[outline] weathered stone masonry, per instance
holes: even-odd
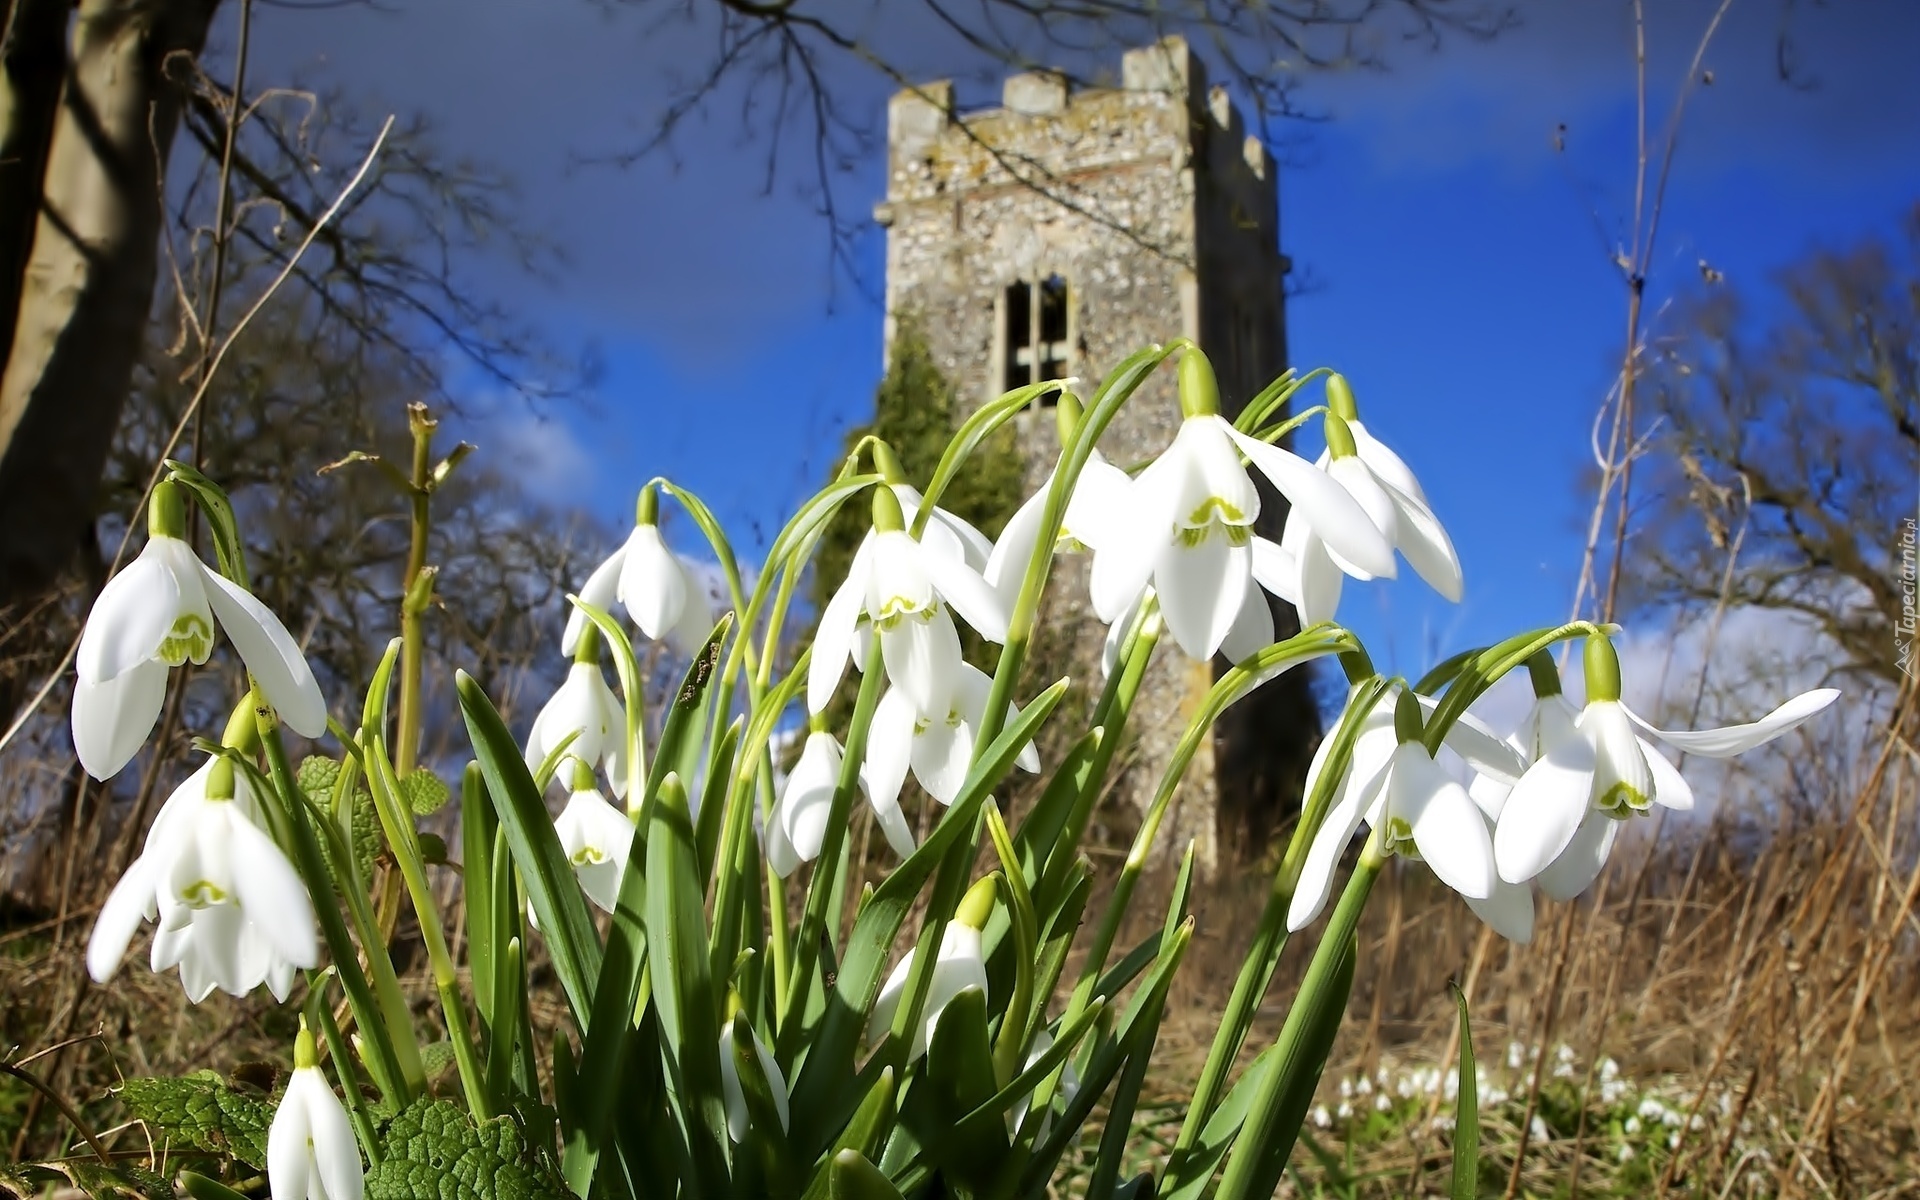
[[[1185,334],[1207,349],[1231,413],[1285,369],[1286,351],[1275,167],[1222,88],[1208,88],[1203,64],[1179,38],[1126,53],[1119,88],[1072,91],[1060,76],[1031,72],[1006,79],[999,109],[958,115],[950,82],[898,92],[889,105],[889,190],[875,217],[888,229],[887,296],[890,335],[897,314],[917,318],[941,369],[960,386],[963,409],[1027,382],[1035,355],[1045,362],[1039,377],[1065,374],[1086,380],[1083,395],[1118,361],[1147,344]],[[1295,672],[1235,708],[1189,769],[1163,844],[1178,848],[1194,837],[1202,864],[1258,852],[1279,816],[1296,804],[1307,757],[1319,731],[1305,672]],[[1213,676],[1164,643],[1152,664],[1135,711],[1132,767],[1118,791],[1140,808],[1150,799],[1169,755]],[[1116,463],[1135,464],[1167,446],[1179,421],[1169,368],[1152,380],[1105,433],[1100,449]],[[1077,675],[1095,679],[1103,632],[1086,606],[1083,560],[1074,559],[1055,577],[1046,612],[1070,640]],[[1050,411],[1020,417],[1030,485],[1039,485],[1059,453]],[[1263,487],[1262,533],[1277,538],[1285,502]],[[1275,622],[1284,635],[1298,626],[1282,604]],[[1066,302],[1043,302],[1033,285],[1046,283]]]

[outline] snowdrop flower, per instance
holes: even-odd
[[[1469,900],[1485,903],[1495,897],[1490,826],[1463,786],[1453,780],[1420,743],[1420,708],[1432,700],[1401,689],[1396,701],[1392,688],[1363,720],[1345,774],[1334,786],[1334,798],[1305,856],[1288,912],[1288,928],[1294,932],[1315,921],[1329,897],[1341,853],[1361,825],[1383,829],[1383,850],[1424,859],[1442,881]],[[1442,742],[1478,770],[1508,779],[1518,778],[1523,766],[1517,754],[1477,721],[1463,715]],[[1332,736],[1324,739],[1308,769],[1307,792],[1312,795],[1331,755]]]
[[[556,835],[573,868],[584,893],[604,911],[614,911],[628,861],[634,833],[634,822],[621,810],[613,806],[595,787],[591,769],[579,760],[573,760],[573,784],[567,804],[554,823]]]
[[[724,1024],[720,1037],[719,1054],[722,1087],[729,1136],[736,1145],[745,1141],[750,1122],[750,1114],[736,1056],[736,1045],[749,1044],[768,1083],[783,1133],[790,1127],[790,1101],[786,1080],[773,1056],[757,1034],[739,1014]]]
[[[566,757],[604,768],[616,797],[624,798],[627,785],[626,716],[624,706],[605,681],[599,663],[600,636],[597,629],[590,626],[581,632],[568,676],[537,715],[530,729],[524,755],[529,772],[537,773],[549,755],[571,734],[579,735],[566,745]]]
[[[1180,361],[1180,394],[1184,420],[1171,445],[1134,480],[1112,521],[1126,536],[1113,538],[1095,557],[1091,587],[1094,609],[1102,621],[1113,623],[1150,583],[1157,592],[1167,630],[1189,657],[1205,662],[1219,650],[1247,607],[1247,593],[1255,581],[1254,522],[1261,508],[1258,493],[1239,457],[1244,453],[1294,506],[1290,520],[1304,519],[1347,560],[1376,575],[1391,576],[1395,571],[1391,546],[1370,517],[1338,482],[1297,455],[1238,432],[1218,414],[1218,392],[1211,366],[1197,349],[1188,349]]]
[[[863,775],[871,801],[886,827],[886,812],[898,813],[898,795],[909,772],[938,803],[950,805],[964,783],[975,752],[975,733],[984,717],[992,680],[972,664],[961,663],[955,695],[940,716],[922,715],[899,688],[890,689],[879,700],[869,731]],[[1039,771],[1038,752],[1029,741],[1016,757],[1016,766],[1030,773]],[[909,834],[905,847],[895,844],[896,853],[909,854],[913,845]],[[1009,721],[1017,717],[1018,711],[1010,703],[1007,715]]]
[[[1337,373],[1326,380],[1329,409],[1324,425],[1328,448],[1315,464],[1338,482],[1360,506],[1381,533],[1429,585],[1450,601],[1459,602],[1463,589],[1461,565],[1450,539],[1432,512],[1416,479],[1398,456],[1372,436],[1359,424],[1350,385]],[[1380,573],[1352,561],[1316,531],[1312,514],[1290,515],[1280,545],[1296,575],[1290,594],[1306,626],[1335,617],[1345,575],[1366,581]]]
[[[992,913],[996,886],[991,875],[976,882],[965,896],[951,921],[945,926],[920,1024],[914,1031],[908,1061],[925,1054],[944,1008],[961,992],[975,987],[985,994],[988,986],[980,932]],[[876,1042],[888,1035],[912,970],[916,948],[910,949],[886,980],[872,1010],[867,1027],[867,1041]]]
[[[189,661],[203,665],[211,654],[217,620],[263,694],[289,728],[306,737],[319,737],[326,731],[325,699],[300,649],[279,619],[248,591],[206,566],[183,538],[187,522],[180,486],[167,480],[156,485],[149,506],[149,540],[137,558],[106,584],[90,613],[77,649],[71,728],[77,756],[90,775],[103,781],[120,772],[150,735],[163,705],[169,669]]]
[[[284,1001],[295,968],[311,968],[318,960],[314,913],[307,891],[294,867],[259,823],[258,803],[229,760],[215,756],[173,791],[154,821],[141,853],[115,886],[100,911],[86,951],[89,974],[101,984],[115,973],[135,932],[144,921],[158,921],[150,962],[156,974],[178,966],[187,997],[196,1004],[216,989],[241,997],[264,981]]]
[[[272,1121],[268,1136],[268,1172],[272,1200],[362,1200],[364,1189],[364,1173],[360,1154],[345,1109],[318,1066],[315,1043],[303,1020],[295,1044],[295,1067]]]
[[[1693,791],[1653,741],[1702,757],[1728,758],[1775,739],[1828,707],[1841,694],[1835,689],[1818,689],[1797,695],[1754,723],[1698,731],[1660,731],[1622,704],[1618,656],[1606,634],[1589,635],[1585,648],[1587,704],[1578,711],[1561,695],[1550,664],[1534,671],[1537,701],[1521,734],[1530,737],[1534,761],[1506,799],[1496,836],[1496,859],[1501,877],[1515,883],[1538,877],[1550,895],[1579,894],[1598,874],[1617,830],[1608,827],[1655,804],[1685,812],[1693,807]]]
[[[1122,531],[1113,518],[1123,510],[1132,482],[1125,472],[1111,464],[1095,448],[1082,469],[1069,496],[1054,547],[1058,552],[1096,552]],[[989,557],[983,574],[1010,611],[1015,603],[1029,562],[1036,548],[1048,498],[1057,473],[1057,466],[1034,494],[1026,500],[1007,523]],[[1067,447],[1081,418],[1080,404],[1070,393],[1061,393],[1055,411],[1060,444]]]
[[[1081,1080],[1070,1056],[1060,1065],[1061,1076],[1053,1097],[1053,1104],[1070,1106],[1079,1091]],[[1052,1047],[1055,1040],[1052,1034],[1043,1029],[1036,1034],[1032,1047],[1022,1068],[1023,1072],[1034,1067]],[[1010,1134],[1017,1134],[1031,1107],[1032,1092],[1020,1096],[1008,1113],[1008,1127]],[[1036,1144],[1045,1140],[1050,1129],[1053,1113],[1049,1111],[1042,1114],[1033,1138]]]
[[[665,640],[683,652],[690,652],[705,641],[716,621],[708,588],[687,567],[684,561],[667,547],[658,528],[658,494],[650,484],[641,491],[636,508],[636,523],[625,543],[594,570],[580,590],[580,599],[605,611],[617,600],[649,640]],[[581,633],[590,622],[577,607],[569,615],[562,639],[562,653],[574,654]]]
[[[822,611],[810,661],[808,684],[808,710],[816,715],[826,707],[854,649],[862,615],[872,623],[887,679],[911,700],[917,713],[945,714],[960,683],[961,650],[950,607],[985,639],[998,643],[1007,637],[1008,613],[979,572],[929,539],[917,541],[908,533],[903,510],[893,490],[878,487],[873,494],[873,538],[857,550],[848,576]]]
[[[822,728],[810,731],[798,761],[786,779],[765,832],[767,863],[784,879],[802,863],[815,861],[821,851],[843,762],[843,750],[838,740]],[[902,858],[915,848],[912,833],[897,801],[897,788],[889,803],[869,800],[888,843]],[[867,789],[865,772],[859,775],[859,786],[864,793]]]

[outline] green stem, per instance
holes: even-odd
[[[422,587],[430,529],[430,503],[432,487],[431,442],[437,422],[429,417],[425,405],[409,405],[409,425],[413,440],[409,503],[409,549],[402,581],[401,627],[402,652],[398,730],[395,739],[395,769],[403,777],[415,768],[422,720],[422,691],[424,655],[423,622],[431,585],[430,575]]]
[[[858,774],[864,755],[868,730],[878,702],[883,673],[878,662],[869,662],[862,679],[820,853],[816,861],[795,949],[793,969],[779,1027],[777,1059],[789,1069],[797,1052],[811,977],[818,965],[821,941],[827,936],[827,916],[834,893],[843,886],[838,869],[853,799],[858,792]]]
[[[436,900],[429,886],[413,832],[411,811],[401,798],[397,774],[377,733],[364,748],[375,805],[399,870],[414,906],[469,1108],[476,1120],[492,1116],[482,1071],[474,1049],[458,984],[458,975],[445,939]]]
[[[331,1056],[346,1099],[346,1105],[358,1137],[371,1165],[377,1167],[382,1161],[372,1116],[355,1078],[348,1044],[332,1014],[330,1005],[325,1001],[324,977],[323,973],[313,979],[308,1008],[309,1020],[319,1025]]]
[[[331,902],[332,884],[302,796],[288,763],[278,729],[278,717],[255,691],[255,714],[273,785],[288,815],[296,864],[314,902],[313,906],[365,1045],[371,1050],[367,1064],[376,1086],[396,1108],[405,1106],[423,1087],[425,1071],[409,1072],[403,1065],[381,1006],[376,1003],[356,953],[354,943],[337,906]],[[385,957],[384,944],[376,940],[365,943],[369,960]]]
[[[1282,1110],[1303,1109],[1302,1095],[1309,1099],[1324,1065],[1323,1036],[1343,1016],[1351,980],[1356,928],[1385,860],[1377,834],[1369,837],[1318,947],[1277,1039],[1279,1059],[1254,1098],[1246,1121],[1237,1135],[1216,1200],[1247,1200],[1269,1194],[1277,1182],[1299,1128],[1283,1129]]]

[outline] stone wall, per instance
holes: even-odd
[[[916,316],[940,368],[960,387],[963,409],[1004,391],[1002,313],[1009,286],[1060,275],[1069,285],[1069,373],[1084,380],[1083,396],[1122,358],[1148,344],[1184,334],[1207,349],[1233,412],[1287,365],[1275,169],[1258,140],[1248,136],[1225,89],[1208,89],[1203,63],[1177,38],[1125,54],[1121,87],[1074,92],[1060,76],[1035,72],[1008,78],[999,109],[956,114],[950,83],[932,83],[897,93],[890,103],[888,195],[875,216],[888,229],[887,286],[890,335],[895,313]],[[1236,710],[1188,771],[1163,845],[1179,847],[1194,838],[1202,864],[1213,866],[1226,846],[1257,852],[1277,815],[1294,804],[1318,725],[1303,675],[1271,684]],[[1129,771],[1117,791],[1144,808],[1176,742],[1214,673],[1165,645],[1155,656],[1135,709]],[[1180,423],[1170,366],[1150,380],[1103,436],[1101,451],[1124,466],[1164,449]],[[1084,562],[1060,570],[1048,596],[1047,618],[1070,645],[1077,676],[1098,687],[1097,658],[1104,634],[1086,604]],[[1050,411],[1020,417],[1030,485],[1040,484],[1059,453]],[[1276,537],[1284,510],[1277,497],[1263,490],[1262,533]],[[1284,629],[1293,628],[1291,612],[1276,612]]]

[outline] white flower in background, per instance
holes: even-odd
[[[970,664],[961,663],[959,684],[947,709],[938,716],[923,715],[900,689],[890,689],[879,700],[868,734],[863,777],[876,812],[898,812],[898,796],[909,772],[938,803],[950,804],[963,786],[975,754],[975,732],[983,721],[991,688],[991,678]],[[1040,770],[1038,753],[1031,742],[1021,748],[1014,765],[1030,773]],[[905,855],[914,848],[910,836],[904,847],[894,844],[896,852]],[[1006,717],[1009,722],[1018,717],[1018,710],[1009,703]]]
[[[178,965],[183,989],[195,1004],[217,989],[241,997],[265,981],[283,1001],[296,968],[311,968],[318,960],[314,913],[305,887],[290,861],[259,824],[259,805],[243,777],[236,777],[231,762],[215,756],[174,790],[153,822],[141,855],[131,864],[102,907],[86,949],[89,973],[102,984],[115,973],[142,921],[158,920],[150,962],[156,974]]]
[[[169,670],[188,661],[205,664],[213,648],[215,621],[224,630],[262,693],[288,727],[310,739],[326,733],[326,700],[300,649],[281,621],[255,597],[203,563],[184,539],[184,501],[177,484],[164,481],[156,485],[149,507],[149,540],[137,558],[106,584],[90,613],[77,649],[71,725],[76,754],[91,776],[104,781],[122,769],[150,735],[163,704]]]
[[[964,990],[977,987],[985,996],[988,986],[980,933],[993,909],[995,884],[990,876],[977,881],[963,899],[953,919],[945,926],[919,1027],[914,1030],[908,1061],[924,1055],[933,1037],[941,1014],[949,1003]],[[917,947],[909,950],[884,983],[868,1021],[867,1040],[873,1044],[885,1037],[892,1025],[912,969]]]
[[[1354,498],[1328,475],[1290,452],[1241,434],[1218,414],[1217,388],[1210,365],[1198,351],[1189,349],[1180,361],[1180,390],[1184,421],[1172,444],[1135,479],[1113,521],[1122,532],[1096,555],[1091,583],[1093,606],[1102,621],[1113,623],[1150,583],[1158,594],[1166,628],[1189,657],[1205,661],[1218,651],[1247,607],[1247,592],[1254,582],[1253,525],[1261,507],[1257,491],[1239,457],[1245,454],[1336,551],[1377,576],[1395,573],[1391,545]]]
[[[1534,761],[1503,802],[1495,844],[1500,877],[1514,883],[1540,878],[1543,888],[1558,899],[1578,894],[1596,878],[1617,832],[1609,827],[1656,804],[1681,812],[1693,808],[1693,791],[1653,741],[1702,757],[1728,758],[1775,739],[1831,705],[1840,694],[1835,688],[1816,689],[1793,697],[1756,722],[1702,731],[1661,731],[1622,704],[1618,659],[1608,636],[1598,633],[1587,638],[1585,652],[1587,704],[1578,711],[1560,694],[1550,664],[1534,675],[1540,695],[1520,734]]]
[[[570,734],[579,733],[566,747],[565,758],[580,760],[591,767],[603,767],[616,797],[624,797],[627,785],[626,716],[624,706],[605,681],[598,661],[599,641],[598,629],[585,629],[575,648],[575,660],[565,680],[536,716],[528,735],[524,757],[529,771],[537,773],[548,757]],[[567,779],[565,760],[555,776]]]
[[[1351,389],[1344,377],[1334,374],[1326,382],[1329,410],[1324,425],[1328,447],[1316,462],[1350,494],[1386,538],[1426,582],[1449,601],[1458,602],[1464,592],[1461,565],[1450,539],[1432,512],[1419,485],[1405,463],[1358,422]],[[1280,543],[1297,578],[1290,595],[1305,625],[1335,618],[1345,575],[1366,581],[1381,573],[1353,561],[1316,531],[1314,514],[1290,513]]]
[[[958,633],[949,610],[956,612],[985,639],[999,643],[1007,636],[1008,614],[981,574],[931,541],[916,541],[906,530],[902,509],[891,489],[874,490],[874,537],[857,550],[848,576],[823,609],[813,645],[808,682],[808,710],[815,715],[825,708],[855,647],[863,614],[872,624],[887,679],[908,696],[918,713],[945,713],[960,682],[962,662]]]
[[[604,911],[612,912],[616,906],[621,884],[628,863],[635,825],[624,811],[614,806],[595,788],[591,770],[577,760],[573,764],[575,776],[567,804],[555,821],[555,832],[585,894]]]
[[[1045,1139],[1051,1127],[1053,1115],[1051,1106],[1069,1106],[1078,1094],[1081,1080],[1070,1056],[1061,1065],[1061,1075],[1050,1109],[1041,1116],[1034,1138],[1036,1144]],[[1055,1040],[1052,1034],[1043,1029],[1035,1037],[1032,1047],[1022,1068],[1023,1072],[1034,1067],[1053,1045]],[[1010,1134],[1018,1132],[1030,1109],[1032,1096],[1030,1091],[1019,1098],[1008,1113],[1008,1126]]]
[[[785,781],[764,836],[768,864],[784,879],[802,863],[815,861],[821,851],[843,762],[843,750],[838,740],[825,730],[814,730],[808,735],[800,757]],[[913,836],[895,797],[888,805],[873,803],[874,812],[891,847],[903,857],[913,851]],[[866,788],[864,772],[858,780],[863,792]]]
[[[729,1137],[736,1144],[745,1143],[751,1116],[736,1059],[736,1028],[748,1038],[760,1068],[767,1080],[782,1132],[790,1127],[790,1101],[786,1080],[772,1054],[749,1024],[737,1018],[724,1023],[719,1039],[719,1055],[723,1095]]]
[[[315,1044],[303,1021],[295,1045],[295,1067],[270,1125],[267,1152],[271,1200],[362,1200],[365,1185],[361,1156],[344,1107],[318,1066]]]
[[[681,652],[690,652],[704,642],[716,621],[709,589],[665,543],[658,527],[658,497],[653,485],[643,488],[637,506],[636,523],[625,542],[589,576],[579,593],[581,600],[605,611],[618,600],[647,639],[668,642]],[[570,612],[562,639],[562,653],[573,654],[588,620],[578,608]]]
[[[1133,480],[1094,449],[1085,463],[1068,498],[1054,546],[1058,552],[1097,552],[1123,530],[1114,520],[1123,509]],[[1058,469],[1058,465],[1008,521],[993,549],[983,574],[1010,611],[1015,602],[1039,540],[1040,528]],[[1060,395],[1054,412],[1062,448],[1068,446],[1081,415],[1080,405],[1069,393]]]
[[[1443,882],[1471,901],[1492,900],[1498,875],[1493,870],[1491,837],[1486,820],[1463,786],[1453,780],[1416,739],[1419,708],[1398,716],[1401,705],[1433,706],[1430,698],[1389,689],[1361,724],[1344,774],[1334,786],[1333,798],[1305,856],[1288,912],[1288,929],[1296,931],[1313,922],[1325,907],[1342,851],[1363,823],[1372,828],[1385,824],[1384,849],[1425,860]],[[1448,731],[1442,743],[1478,771],[1511,782],[1525,769],[1520,756],[1476,719],[1463,715]],[[1334,739],[1330,731],[1310,763],[1305,792],[1312,796],[1329,759]]]

